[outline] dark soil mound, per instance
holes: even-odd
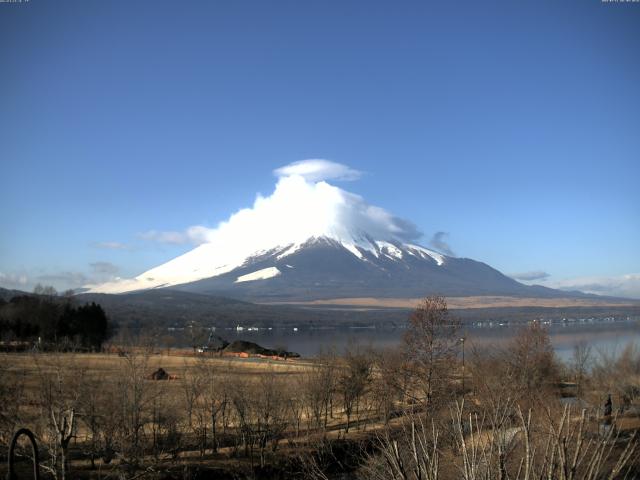
[[[235,340],[224,349],[225,352],[237,353],[244,352],[251,354],[255,354],[268,355],[275,354],[273,350],[266,349],[255,343],[241,340]]]
[[[235,353],[239,353],[244,352],[253,355],[276,356],[291,358],[294,357],[299,357],[299,354],[292,352],[288,352],[284,350],[277,350],[267,349],[255,343],[241,340],[236,340],[224,348],[224,352]]]
[[[218,335],[211,335],[206,346],[208,350],[219,351],[225,349],[230,343]]]

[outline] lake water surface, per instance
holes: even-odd
[[[306,357],[317,355],[321,350],[333,347],[340,353],[351,343],[378,348],[398,346],[406,330],[399,328],[391,329],[359,328],[307,329],[299,328],[296,332],[293,328],[281,329],[268,329],[253,330],[219,329],[215,333],[230,341],[238,339],[252,341],[268,348],[282,347]],[[630,321],[601,321],[552,324],[547,326],[554,349],[561,359],[566,360],[571,357],[575,345],[579,342],[585,342],[591,346],[594,354],[601,352],[610,355],[617,355],[631,342],[640,348],[640,322]],[[472,326],[460,328],[461,335],[467,338],[465,349],[469,353],[474,347],[479,348],[493,345],[501,346],[514,337],[522,326],[515,325]]]

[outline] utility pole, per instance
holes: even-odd
[[[460,338],[460,341],[462,345],[462,388],[463,398],[465,394],[465,344],[466,336]]]

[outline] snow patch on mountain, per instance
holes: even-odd
[[[300,249],[302,245],[298,243],[299,244],[294,244],[292,245],[281,253],[276,257],[278,260],[283,258],[294,253]]]
[[[360,259],[363,259],[363,255],[358,249],[355,244],[351,243],[342,243],[342,246],[345,248],[355,256]]]
[[[280,270],[275,267],[269,267],[251,273],[240,276],[236,279],[235,283],[238,283],[251,281],[267,279],[272,278],[281,274]]]
[[[391,243],[383,241],[376,241],[376,244],[379,248],[381,253],[390,258],[403,259],[403,254],[401,249]]]
[[[445,256],[436,252],[423,247],[417,245],[407,244],[407,252],[412,255],[419,256],[423,258],[430,257],[440,266],[444,264],[445,260]]]

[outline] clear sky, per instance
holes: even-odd
[[[640,294],[640,3],[612,3],[595,0],[410,2],[338,1],[92,1],[32,0],[21,3],[0,3],[0,286],[30,289],[37,281],[66,289],[100,277],[135,275],[192,248],[183,232],[195,225],[214,227],[238,209],[252,205],[257,193],[270,194],[275,185],[274,169],[307,158],[327,158],[365,173],[359,180],[340,186],[418,225],[425,245],[444,241],[458,255],[483,261],[509,274],[554,286],[590,285],[607,293]]]

